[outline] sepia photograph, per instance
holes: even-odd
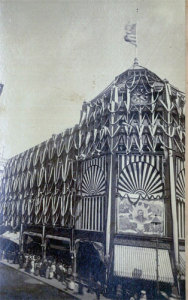
[[[186,265],[185,244],[186,233],[185,226],[185,87],[186,42],[185,37],[185,0],[1,0],[0,5],[0,299],[5,300],[78,300],[133,300],[186,299],[185,274]]]

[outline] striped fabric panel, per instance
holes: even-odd
[[[185,252],[181,251],[179,253],[180,265],[181,271],[184,276],[185,276],[185,270],[186,265],[185,261],[186,263]]]
[[[103,231],[104,227],[104,209],[105,197],[103,196],[96,196],[92,197],[85,197],[80,200],[77,209],[77,216],[76,229],[81,230],[97,231],[99,232]]]
[[[118,245],[114,245],[114,276],[133,278],[137,278],[155,281],[156,279],[156,249],[150,248],[134,247]],[[172,283],[174,282],[171,264],[168,250],[158,249],[158,256],[159,262],[158,266],[159,276],[159,281],[164,282]]]
[[[178,236],[180,239],[184,239],[185,237],[185,203],[180,201],[177,201],[177,211],[178,227]]]
[[[118,176],[121,172],[123,168],[124,169],[126,166],[127,165],[133,162],[140,162],[138,161],[146,162],[150,164],[156,168],[159,172],[163,173],[163,168],[162,155],[155,155],[157,156],[151,155],[143,155],[141,156],[136,154],[128,155],[119,154],[118,157]]]
[[[105,171],[105,175],[106,173],[106,165],[105,156],[104,156],[97,158],[92,158],[94,159],[84,161],[82,167],[83,165],[83,174],[85,173],[88,168],[94,165],[96,165],[100,167],[101,169]]]

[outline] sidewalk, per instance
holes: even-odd
[[[78,288],[78,284],[76,282],[75,287],[75,291],[70,291],[72,290],[67,289],[65,283],[62,283],[60,282],[56,279],[48,279],[44,277],[38,276],[33,275],[35,274],[31,274],[26,272],[22,269],[19,269],[19,265],[17,264],[13,264],[9,263],[5,260],[1,260],[0,263],[1,263],[7,266],[16,270],[44,283],[45,284],[49,285],[62,291],[68,295],[74,297],[75,300],[81,299],[82,300],[96,300],[96,296],[95,293],[91,294],[92,293],[87,293],[87,287],[84,287],[83,290],[83,295],[79,295],[77,292]],[[107,298],[102,295],[100,296],[100,300],[106,300],[110,298]]]

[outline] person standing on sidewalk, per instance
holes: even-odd
[[[101,289],[101,285],[100,281],[97,281],[96,286],[95,292],[96,294],[96,299],[99,300],[100,300]]]
[[[141,292],[140,299],[138,300],[147,300],[146,291],[142,290],[141,290],[140,294]]]
[[[24,264],[25,260],[24,255],[23,253],[20,253],[19,258],[19,268],[22,269],[24,268]]]
[[[120,284],[118,284],[116,290],[116,299],[118,300],[122,300],[123,298],[123,292],[122,285]]]

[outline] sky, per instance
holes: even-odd
[[[162,79],[168,79],[170,83],[185,92],[185,0],[179,0],[93,0],[60,0],[30,0],[26,1],[12,0],[0,1],[0,82],[4,84],[3,92],[0,98],[0,152],[4,151],[4,157],[9,158],[45,140],[69,127],[73,126],[79,122],[80,112],[83,101],[88,101],[96,96],[118,75],[132,66],[135,55],[134,46],[124,41],[125,27],[126,23],[137,23],[138,58],[140,64],[155,73]]]

